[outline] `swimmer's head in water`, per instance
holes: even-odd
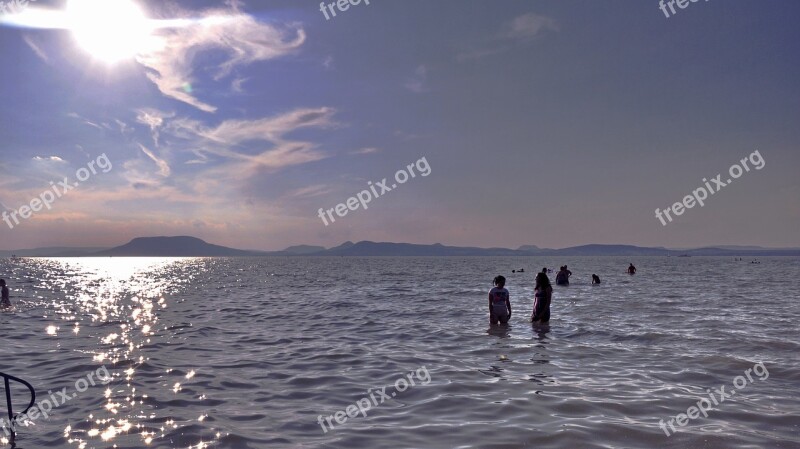
[[[506,280],[504,276],[499,275],[494,278],[494,285],[502,288],[503,287],[504,287]]]

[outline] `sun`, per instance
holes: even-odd
[[[143,49],[150,36],[151,31],[149,27],[147,18],[141,8],[134,2],[130,0],[68,0],[66,11],[70,29],[79,46],[97,60],[110,64],[132,58]]]

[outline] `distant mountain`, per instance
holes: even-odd
[[[194,237],[181,236],[177,237],[146,237],[136,238],[124,245],[109,249],[85,248],[66,248],[62,247],[0,252],[0,257],[8,257],[13,254],[22,257],[97,257],[107,256],[128,257],[225,257],[248,256],[460,256],[535,256],[539,257],[560,256],[716,256],[734,257],[800,256],[800,249],[774,249],[754,247],[713,247],[677,250],[660,247],[642,247],[627,245],[592,244],[559,249],[540,248],[533,245],[523,245],[517,249],[446,246],[439,243],[430,245],[402,243],[364,241],[355,243],[348,241],[334,248],[326,249],[322,246],[300,245],[292,246],[282,251],[272,252],[240,250],[211,244]]]
[[[415,244],[362,241],[354,244],[350,241],[345,244],[317,254],[327,256],[443,256],[506,255],[527,255],[515,250],[500,248],[453,247],[440,244],[429,245]]]
[[[289,247],[282,251],[282,253],[286,253],[288,255],[305,255],[317,253],[327,250],[325,249],[327,248],[320,246],[302,245],[298,245]]]
[[[264,254],[259,252],[241,250],[210,244],[198,238],[186,236],[178,236],[176,237],[145,237],[135,238],[128,243],[111,249],[91,254],[91,256],[141,257],[209,257],[232,256],[251,256]]]
[[[14,255],[21,257],[76,257],[90,254],[105,250],[108,248],[96,247],[88,247],[84,248],[80,247],[42,247],[44,248],[25,249],[9,251],[4,250],[0,252],[0,257],[10,257]]]
[[[530,245],[525,245],[516,250],[504,248],[487,248],[446,246],[438,243],[431,245],[363,241],[357,243],[347,242],[340,246],[312,255],[327,256],[576,256],[703,256],[800,256],[800,250],[794,249],[731,250],[716,248],[703,248],[688,250],[671,250],[661,247],[641,247],[630,245],[610,245],[596,244],[579,246],[560,249],[543,249]]]
[[[664,248],[656,247],[640,247],[629,245],[610,245],[592,244],[547,251],[547,255],[572,256],[601,256],[605,255],[626,256],[663,256],[670,255],[671,251]]]

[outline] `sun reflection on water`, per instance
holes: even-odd
[[[98,439],[104,442],[119,443],[122,436],[138,437],[139,445],[149,445],[183,423],[176,422],[171,418],[165,421],[166,427],[152,424],[157,418],[158,411],[142,390],[142,382],[136,382],[137,370],[150,360],[141,349],[159,335],[159,311],[168,307],[164,294],[186,279],[175,279],[174,270],[182,264],[191,263],[195,258],[44,258],[32,260],[48,275],[35,286],[39,289],[60,292],[77,292],[52,308],[57,318],[69,322],[69,333],[56,324],[48,325],[44,332],[51,338],[59,339],[64,334],[75,336],[88,332],[98,341],[88,352],[94,362],[106,365],[113,379],[103,391],[104,403],[82,422],[69,425],[64,430],[64,437],[80,449],[93,445],[91,441]],[[181,395],[181,384],[177,382],[166,391]],[[198,446],[206,447],[210,438],[203,438]],[[196,374],[193,370],[185,378],[190,379]],[[151,424],[140,423],[145,417]]]

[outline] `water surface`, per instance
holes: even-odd
[[[18,433],[17,448],[431,448],[799,448],[800,394],[800,305],[800,259],[760,258],[761,265],[727,258],[290,258],[206,259],[93,258],[0,260],[0,271],[11,286],[14,311],[0,313],[4,338],[0,371],[27,379],[45,398],[106,366],[113,379],[108,385],[95,384]],[[731,399],[667,437],[658,422],[676,416],[724,384],[730,392],[735,378],[762,361],[770,376],[761,381],[756,375]],[[570,287],[555,287],[550,326],[529,324],[535,271],[565,264],[574,272]],[[486,295],[496,274],[506,275],[514,311],[510,326],[489,326]],[[396,396],[345,422],[324,430],[318,422],[385,387]],[[402,392],[393,391],[397,380],[423,368],[431,376]],[[23,390],[14,386],[16,408],[26,401]],[[640,269],[635,277],[624,273],[629,261]],[[590,286],[592,272],[604,279],[600,286]]]

